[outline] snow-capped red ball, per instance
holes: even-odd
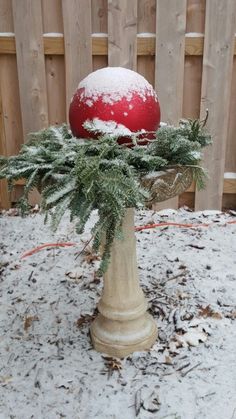
[[[69,112],[69,119],[72,132],[75,137],[82,138],[94,138],[94,134],[86,130],[83,125],[86,121],[99,121],[101,127],[101,120],[107,123],[103,125],[109,126],[109,121],[114,121],[117,125],[122,133],[122,127],[126,133],[127,129],[133,133],[142,131],[149,132],[158,130],[160,122],[160,108],[156,93],[153,88],[143,76],[131,70],[119,67],[106,67],[90,74],[81,81],[71,101]],[[124,137],[118,139],[119,143],[130,142],[130,138]],[[153,135],[149,135],[148,138],[153,138]],[[144,136],[140,134],[140,139]]]

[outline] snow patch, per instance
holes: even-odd
[[[11,32],[0,32],[0,37],[10,37],[15,36],[15,33]]]
[[[96,38],[102,37],[100,38],[104,37],[108,37],[108,34],[106,33],[92,33],[92,37],[95,37],[93,38],[98,37]]]
[[[45,33],[44,32],[43,37],[63,37],[63,33],[49,32],[50,33]]]
[[[140,38],[150,38],[150,37],[154,38],[157,36],[155,35],[157,34],[148,32],[145,32],[137,34],[137,37]]]
[[[224,175],[224,179],[236,179],[236,173],[234,172],[225,172]]]
[[[90,107],[94,106],[93,105],[93,101],[88,99],[85,103]]]
[[[125,97],[127,101],[131,101],[135,92],[145,103],[147,96],[153,96],[157,101],[157,95],[150,83],[141,75],[131,70],[119,67],[105,67],[107,68],[100,69],[90,74],[79,83],[78,89],[84,89],[80,97],[89,98],[94,102],[100,98],[102,98],[103,103],[111,104],[111,105],[119,101]]]
[[[94,118],[91,122],[90,120],[85,121],[84,126],[86,129],[90,129],[94,132],[98,132],[104,134],[109,134],[115,136],[113,137],[130,136],[134,134],[126,127],[122,124],[118,124],[114,121],[110,120],[111,121],[103,121],[98,118]]]
[[[204,34],[203,33],[193,32],[188,32],[187,34],[186,32],[186,37],[204,37]]]

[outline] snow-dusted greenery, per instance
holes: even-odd
[[[52,227],[55,231],[66,209],[70,211],[71,220],[76,220],[76,229],[78,233],[82,233],[86,223],[94,209],[98,209],[98,220],[92,231],[94,238],[93,245],[95,252],[100,248],[101,242],[105,239],[100,270],[104,273],[109,262],[110,250],[114,237],[120,237],[122,220],[126,208],[131,207],[139,208],[144,205],[150,193],[142,187],[141,180],[142,176],[150,172],[162,170],[178,165],[191,166],[198,187],[204,187],[205,172],[199,165],[201,155],[200,150],[211,142],[209,135],[205,133],[201,122],[188,120],[180,123],[179,127],[163,126],[157,131],[155,140],[149,141],[147,146],[139,146],[137,137],[133,136],[129,137],[136,145],[131,148],[118,144],[114,135],[102,134],[95,140],[84,140],[73,137],[67,126],[53,127],[31,134],[28,142],[22,148],[19,155],[7,158],[0,156],[0,178],[6,178],[11,188],[16,180],[22,178],[26,179],[24,194],[20,201],[20,206],[23,212],[27,210],[29,192],[36,187],[42,194],[42,209],[47,215],[51,215]]]

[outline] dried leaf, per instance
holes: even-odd
[[[217,319],[222,319],[222,317],[221,313],[217,312],[214,311],[210,306],[210,305],[205,306],[207,307],[201,307],[198,314],[202,317],[209,317]]]
[[[105,361],[105,367],[104,372],[106,372],[107,373],[109,378],[111,377],[114,371],[117,371],[120,375],[121,368],[122,370],[122,365],[120,360],[118,359],[106,356],[103,356],[103,358]]]
[[[67,276],[71,279],[77,280],[83,277],[84,271],[83,273],[82,269],[78,269],[80,268],[77,269],[73,271],[68,271],[64,274]]]
[[[96,314],[89,315],[91,314],[85,314],[87,315],[82,315],[76,322],[76,326],[79,328],[85,324],[89,323],[94,320],[96,316],[94,315]]]
[[[39,321],[39,317],[35,315],[36,316],[26,316],[24,319],[24,330],[27,331],[28,331],[28,330],[31,326],[34,321]]]
[[[176,342],[172,341],[170,341],[169,344],[169,352],[173,355],[177,355],[179,352],[178,348],[177,350]]]
[[[83,260],[85,261],[89,264],[90,264],[95,261],[100,260],[100,256],[93,252],[92,248],[89,245],[84,251],[84,255]]]
[[[160,402],[159,397],[157,393],[153,391],[149,396],[142,400],[142,407],[147,411],[153,413],[157,412],[160,408]]]
[[[172,365],[172,358],[169,356],[165,356],[165,364],[170,365]]]
[[[185,347],[192,346],[197,346],[201,343],[204,343],[207,339],[207,334],[201,331],[195,330],[193,330],[188,332],[183,335],[176,335],[176,339],[180,345],[181,346]]]

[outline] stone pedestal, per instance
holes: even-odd
[[[148,349],[152,346],[157,337],[157,328],[153,318],[147,312],[147,303],[139,284],[136,253],[136,242],[134,228],[134,209],[131,208],[126,210],[126,214],[123,223],[124,240],[115,240],[112,246],[111,259],[108,269],[104,276],[104,288],[102,297],[98,305],[99,315],[94,321],[91,327],[91,336],[94,348],[98,351],[117,357],[124,357],[135,351],[140,351]]]

